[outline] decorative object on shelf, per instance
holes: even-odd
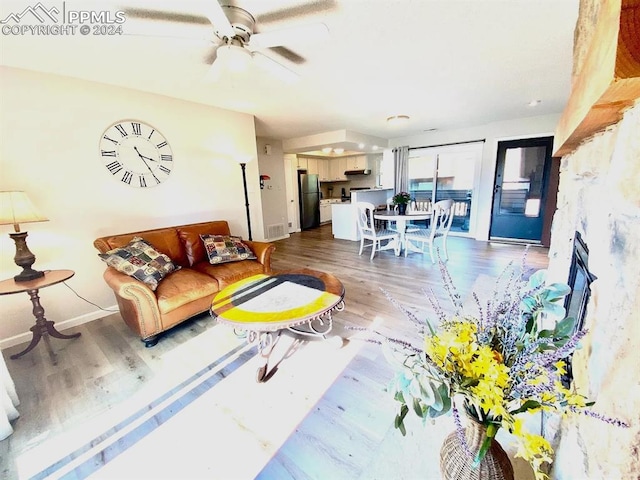
[[[467,454],[467,447],[471,452],[479,451],[487,434],[488,427],[477,421],[470,415],[466,415],[466,424],[463,437],[456,429],[446,437],[442,445],[440,453],[440,469],[444,480],[478,480],[482,479],[501,480],[514,480],[514,472],[513,467],[507,454],[500,444],[494,438],[484,457],[477,466],[474,466],[474,460],[472,456]]]
[[[540,435],[527,432],[520,414],[526,412],[580,413],[619,427],[629,427],[624,421],[607,417],[588,408],[593,404],[582,395],[564,387],[560,379],[566,372],[566,359],[577,347],[586,330],[573,331],[574,318],[566,318],[562,300],[571,291],[567,285],[559,283],[546,284],[546,270],[537,271],[525,281],[526,251],[519,271],[510,264],[497,280],[492,297],[484,303],[473,293],[477,314],[466,313],[460,296],[444,263],[439,258],[439,265],[445,289],[453,305],[453,315],[447,315],[433,294],[425,294],[439,321],[439,326],[433,326],[429,320],[422,321],[383,290],[386,297],[414,323],[420,333],[421,346],[374,332],[385,339],[383,349],[388,360],[397,367],[397,372],[388,389],[400,405],[394,424],[405,436],[404,420],[410,409],[425,421],[452,411],[459,443],[464,446],[461,452],[469,457],[456,462],[470,462],[472,469],[477,469],[485,458],[500,428],[508,429],[517,441],[517,455],[530,463],[538,480],[548,478],[542,469],[544,464],[551,463],[553,451],[548,441]],[[481,442],[467,440],[460,421],[459,402],[466,413],[483,426]],[[442,468],[452,463],[450,447],[444,447]],[[470,476],[450,476],[451,472],[442,471],[444,478],[480,478],[473,471]]]
[[[33,269],[32,266],[35,263],[36,257],[29,249],[26,242],[27,232],[21,232],[19,224],[48,221],[48,219],[39,213],[24,191],[2,191],[0,194],[0,225],[6,225],[13,224],[15,232],[8,235],[14,240],[16,247],[16,253],[14,259],[15,263],[24,270],[13,278],[17,282],[21,282],[33,280],[44,276],[43,272]]]
[[[401,215],[405,215],[406,213],[407,206],[411,200],[410,194],[406,192],[399,192],[393,196],[392,200],[394,204],[398,206],[398,213]]]
[[[247,222],[248,230],[248,238],[251,242],[252,238],[251,223],[250,214],[248,194],[246,176],[246,163],[251,161],[251,157],[247,158],[242,158],[237,160],[241,168],[242,172],[243,185],[244,189],[245,205]]]
[[[102,135],[99,144],[100,154],[105,166],[111,175],[129,186],[143,188],[156,186],[168,179],[173,167],[173,159],[171,147],[163,135],[154,127],[146,123],[136,120],[121,120],[108,127]]]

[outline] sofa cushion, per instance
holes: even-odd
[[[254,260],[257,258],[250,248],[244,243],[240,237],[225,235],[212,235],[206,234],[200,236],[204,244],[206,253],[211,264],[216,264],[247,260]]]
[[[219,283],[216,279],[204,273],[188,268],[182,268],[181,270],[174,273],[161,282],[156,291],[156,295],[158,302],[158,308],[162,314],[166,314],[177,309],[202,298],[209,297],[209,302],[214,295],[220,290]]]
[[[218,281],[220,290],[239,280],[255,275],[264,273],[263,265],[256,260],[246,260],[241,262],[233,262],[213,265],[205,261],[195,264],[192,268],[208,275],[214,278]]]
[[[109,250],[125,246],[135,237],[141,237],[155,247],[156,250],[170,257],[175,264],[182,266],[190,266],[180,238],[177,229],[173,227],[135,232],[99,238],[93,243],[100,252],[105,253]]]
[[[168,274],[179,269],[167,255],[158,251],[147,241],[139,237],[133,237],[127,245],[99,254],[99,256],[105,263],[119,271],[147,284],[152,290],[156,290],[160,281],[164,279]]]
[[[214,221],[210,222],[206,222],[184,226],[180,226],[176,228],[179,237],[182,242],[184,250],[190,266],[202,261],[208,259],[203,242],[199,236],[203,234],[220,235],[230,235],[230,230],[227,221]]]

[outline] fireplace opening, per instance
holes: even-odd
[[[590,284],[597,278],[589,270],[588,266],[589,250],[580,233],[576,231],[574,239],[572,259],[567,282],[572,291],[566,296],[564,305],[567,317],[573,317],[575,321],[573,333],[583,329],[585,319],[587,311],[587,307],[591,294]],[[573,378],[572,367],[571,363],[572,355],[567,358],[567,372],[562,379],[563,384],[568,388]]]

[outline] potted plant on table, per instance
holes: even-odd
[[[574,318],[566,318],[562,300],[571,291],[567,285],[556,283],[546,284],[544,269],[524,281],[524,262],[519,274],[515,270],[498,278],[492,297],[484,303],[473,293],[477,314],[465,314],[463,304],[445,265],[440,261],[440,269],[445,287],[454,309],[453,315],[446,315],[432,293],[426,295],[439,320],[439,325],[420,320],[383,290],[386,297],[418,327],[422,341],[419,347],[403,340],[391,338],[376,332],[384,341],[370,340],[383,345],[385,355],[397,368],[396,374],[388,389],[399,404],[394,426],[405,436],[404,418],[411,410],[425,421],[452,411],[456,430],[444,441],[441,452],[441,470],[444,479],[487,478],[513,479],[513,469],[506,454],[495,440],[498,430],[505,427],[518,441],[516,456],[521,457],[530,463],[538,480],[547,478],[542,465],[552,462],[553,449],[544,437],[527,431],[519,415],[525,412],[581,413],[617,426],[628,427],[627,423],[604,416],[589,409],[594,403],[564,385],[563,376],[566,372],[566,359],[577,347],[586,330],[574,331]],[[467,429],[463,429],[460,417],[461,409],[467,416]],[[547,329],[541,326],[543,318],[555,324]]]
[[[398,193],[393,196],[392,200],[394,204],[398,206],[398,212],[402,215],[406,214],[406,209],[408,204],[411,200],[410,194],[404,191]]]

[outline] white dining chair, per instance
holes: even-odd
[[[429,228],[405,233],[405,242],[421,243],[421,251],[424,252],[425,245],[428,244],[429,246],[432,263],[435,263],[434,246],[436,238],[442,238],[442,245],[444,253],[444,257],[448,260],[447,240],[453,218],[453,208],[454,202],[450,198],[433,203]],[[409,249],[405,246],[405,258]]]
[[[359,255],[361,255],[365,247],[372,247],[370,259],[374,258],[375,252],[384,250],[393,249],[396,255],[400,255],[400,234],[396,231],[385,229],[377,229],[373,217],[376,208],[372,203],[366,202],[356,202],[358,228],[360,236],[360,244]],[[364,243],[368,239],[371,243]]]

